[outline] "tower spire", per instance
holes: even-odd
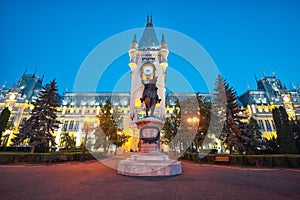
[[[146,27],[153,27],[152,19],[152,15],[149,15],[149,12],[147,15],[147,20]]]
[[[41,79],[41,81],[42,83],[45,75],[45,72],[44,72]]]
[[[164,33],[162,33],[162,38],[161,43],[165,43]]]
[[[137,49],[138,47],[136,34],[135,32],[133,40],[130,45],[130,49]]]
[[[262,74],[265,79],[266,77],[264,70],[262,70]]]
[[[255,73],[254,76],[257,83],[258,81],[258,79]]]
[[[159,43],[157,39],[156,35],[152,21],[152,15],[149,20],[149,13],[147,16],[147,23],[141,38],[139,44],[138,43],[139,49],[151,48],[155,48],[159,47]]]
[[[27,71],[28,67],[26,67],[24,71],[23,76],[27,73]]]
[[[275,78],[276,76],[274,69],[273,71],[272,69],[272,74]]]
[[[133,43],[137,43],[136,34],[135,32],[134,37],[134,38],[132,42]]]
[[[162,37],[160,46],[163,48],[167,48],[167,44],[165,40],[164,33],[162,33]]]

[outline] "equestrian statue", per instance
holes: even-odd
[[[150,109],[150,116],[154,116],[155,105],[161,101],[158,96],[157,93],[158,88],[156,87],[157,77],[154,77],[156,78],[150,80],[148,79],[144,81],[142,81],[144,88],[142,98],[140,98],[140,99],[142,103],[145,102],[146,115],[147,117]]]

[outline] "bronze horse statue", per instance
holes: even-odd
[[[142,98],[140,98],[140,99],[142,103],[145,102],[146,114],[146,116],[149,116],[149,110],[151,111],[150,116],[154,116],[155,105],[161,101],[158,96],[157,93],[158,88],[156,86],[156,82],[157,78],[150,80],[149,83],[144,83],[143,81],[144,88]]]

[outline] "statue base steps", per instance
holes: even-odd
[[[169,176],[178,175],[182,173],[182,170],[181,163],[178,161],[171,160],[168,156],[162,153],[156,152],[152,152],[150,153],[145,153],[132,155],[129,159],[119,161],[118,168],[118,173],[122,175],[133,176]]]

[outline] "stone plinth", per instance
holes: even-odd
[[[140,129],[140,136],[138,148],[140,153],[160,152],[160,130],[165,122],[153,117],[148,117],[143,119],[136,122],[138,129]]]
[[[128,159],[119,161],[118,168],[118,173],[123,175],[132,176],[168,176],[177,175],[182,173],[182,169],[180,161],[171,160],[166,154],[160,153],[160,130],[163,126],[164,122],[156,118],[148,117],[136,122],[137,126],[140,130],[139,153],[133,155]]]
[[[132,176],[168,176],[177,175],[182,173],[182,169],[180,161],[176,161],[169,159],[167,155],[157,152],[153,152],[151,153],[141,153],[134,155],[130,155],[132,156],[128,159],[119,161],[118,168],[118,173],[123,175]]]

